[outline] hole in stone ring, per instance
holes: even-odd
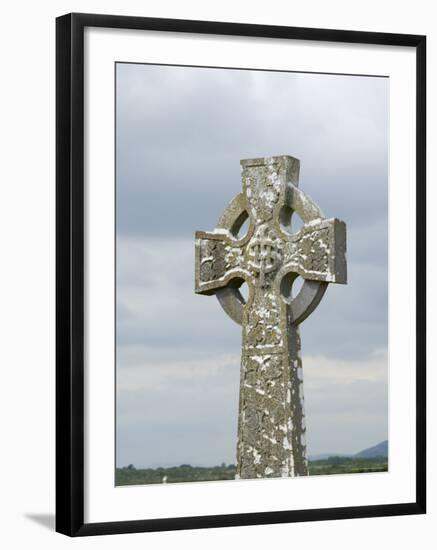
[[[301,276],[296,273],[291,272],[288,273],[282,278],[280,286],[280,291],[282,296],[287,303],[290,303],[293,298],[295,298],[302,288],[305,281]]]
[[[246,235],[248,231],[250,222],[248,216],[239,229],[237,235],[239,239],[241,239],[246,236]]]
[[[240,295],[241,301],[245,306],[250,297],[250,289],[244,278],[240,277],[235,277],[229,281],[228,286],[230,288],[236,289],[237,293]]]
[[[280,212],[280,221],[281,229],[287,233],[291,235],[297,233],[303,227],[303,222],[298,213],[288,206],[283,206]]]
[[[249,229],[250,222],[248,213],[245,211],[240,214],[231,227],[230,231],[235,238],[241,239],[246,236]]]
[[[293,214],[291,220],[291,230],[293,234],[299,232],[302,228],[304,224],[302,220],[297,212],[293,212]]]
[[[296,297],[302,288],[304,284],[305,280],[300,276],[297,276],[294,280],[292,285],[291,292],[292,298]]]
[[[243,282],[239,288],[239,290],[244,300],[245,305],[246,304],[248,300],[249,294],[249,288],[246,282]]]

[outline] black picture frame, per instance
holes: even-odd
[[[78,536],[249,525],[417,514],[426,512],[426,381],[425,377],[426,345],[426,207],[425,171],[426,153],[426,36],[216,22],[72,13],[56,19],[56,226],[57,230],[56,245],[56,472],[56,531],[71,536]],[[399,46],[414,48],[416,53],[416,326],[416,501],[405,503],[336,508],[155,519],[84,524],[84,38],[85,27],[168,31],[183,33],[215,34],[240,36]]]

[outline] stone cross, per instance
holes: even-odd
[[[226,313],[242,327],[242,341],[236,478],[289,477],[307,475],[301,346],[298,325],[317,307],[329,283],[346,283],[346,225],[338,219],[326,219],[311,198],[298,189],[299,160],[289,156],[241,160],[243,192],[234,197],[224,211],[215,230],[211,232],[196,231],[195,293],[208,295],[215,294]],[[297,213],[304,224],[295,234],[289,230],[292,213]],[[293,282],[299,275],[305,280],[298,294],[292,293]],[[250,291],[246,302],[238,289],[245,281]],[[240,238],[239,231],[249,217],[248,233]]]

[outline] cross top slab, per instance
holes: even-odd
[[[317,205],[298,188],[299,160],[289,156],[241,160],[243,191],[228,204],[213,232],[196,231],[195,292],[201,294],[215,294],[227,314],[243,328],[238,440],[237,449],[237,477],[271,477],[303,475],[307,473],[301,356],[298,326],[318,305],[329,283],[346,283],[346,225],[336,218],[326,219]],[[289,231],[288,225],[294,212],[299,215],[303,223],[302,228],[294,234]],[[300,275],[305,282],[295,297],[292,293],[293,281]],[[244,281],[248,284],[249,292],[247,304],[238,289]],[[238,232],[249,217],[249,228],[245,237],[239,238]]]

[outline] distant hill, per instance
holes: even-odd
[[[322,453],[308,456],[308,460],[313,461],[324,460],[333,457],[340,457],[347,458],[345,457],[360,458],[372,458],[381,456],[382,457],[388,457],[388,440],[381,442],[374,446],[367,448],[356,453],[338,453],[334,452],[328,453]]]
[[[374,446],[363,450],[352,456],[359,458],[371,458],[379,456],[388,457],[388,441],[386,440]]]

